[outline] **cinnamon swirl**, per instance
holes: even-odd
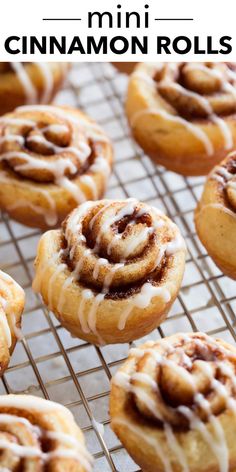
[[[212,170],[206,182],[202,196],[195,212],[195,223],[198,235],[201,241],[216,264],[225,274],[236,280],[236,256],[235,251],[236,229],[236,152],[230,154],[226,159]]]
[[[166,168],[184,175],[206,175],[214,165],[221,161],[236,144],[236,63],[169,63],[165,64],[151,63],[138,65],[130,79],[126,107],[128,117],[134,137],[148,155],[155,161]]]
[[[18,338],[20,335],[21,317],[24,307],[25,296],[22,288],[8,275],[0,270],[0,374],[2,376],[9,363],[11,355],[13,351]]]
[[[98,125],[82,112],[68,107],[59,107],[43,105],[19,107],[12,113],[0,118],[0,207],[9,213],[11,217],[26,225],[34,227],[45,228],[57,226],[67,215],[72,209],[82,202],[99,198],[103,195],[111,168],[112,150],[110,142]]]
[[[73,211],[63,224],[61,230],[50,231],[43,235],[39,244],[35,265],[36,273],[33,285],[34,290],[42,295],[44,302],[55,314],[63,326],[75,336],[96,344],[116,343],[127,342],[143,336],[153,330],[162,322],[178,294],[184,270],[185,258],[185,244],[176,225],[158,210],[134,199],[123,200],[106,200],[85,203]]]
[[[25,472],[29,471],[40,472],[48,471],[53,472],[90,472],[92,469],[92,458],[86,449],[83,435],[80,429],[76,424],[72,415],[68,409],[63,406],[53,402],[37,397],[22,395],[5,395],[0,397],[0,470],[10,472],[20,471]]]
[[[236,470],[236,450],[235,446],[236,424],[236,348],[219,339],[213,339],[202,333],[190,334],[177,334],[156,342],[149,342],[138,348],[131,349],[128,359],[115,375],[112,381],[110,402],[111,426],[125,447],[144,472],[227,472]]]
[[[4,63],[0,62],[0,115],[13,111],[15,108],[21,105],[41,103],[50,103],[62,84],[70,67],[67,63],[45,62],[34,63],[8,62]]]

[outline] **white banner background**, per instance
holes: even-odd
[[[235,0],[200,0],[196,1],[186,0],[170,0],[166,1],[148,0],[116,0],[68,0],[64,1],[54,0],[9,0],[4,2],[1,8],[0,25],[0,61],[43,61],[47,60],[56,61],[116,61],[203,61],[219,61],[236,60],[236,41]],[[30,36],[36,36],[40,42],[42,36],[47,36],[48,45],[50,36],[55,36],[59,41],[62,36],[66,36],[67,50],[74,36],[79,36],[85,51],[87,50],[87,36],[92,36],[98,41],[101,36],[107,36],[109,45],[111,38],[115,36],[123,36],[131,42],[131,36],[137,36],[141,40],[143,36],[148,36],[148,54],[143,56],[140,52],[133,56],[130,50],[124,55],[113,54],[108,50],[108,54],[81,54],[77,51],[70,55],[61,55],[58,51],[53,54],[41,55],[38,51],[34,54],[22,54],[21,39],[10,44],[13,49],[19,47],[21,53],[14,55],[7,53],[4,45],[6,40],[9,36],[27,36],[28,46]],[[177,36],[188,36],[193,41],[193,36],[198,36],[200,47],[207,52],[207,36],[211,36],[214,49],[220,49],[219,40],[221,36],[231,36],[232,53],[228,54],[195,54],[193,49],[187,54],[157,55],[157,36],[167,36],[172,40]],[[122,19],[125,19],[125,12],[136,11],[140,13],[142,25],[145,11],[144,5],[149,5],[149,19],[150,25],[148,29],[143,27],[139,29],[134,27],[127,29],[124,22],[122,28],[116,28],[116,16],[118,3],[121,7]],[[104,18],[103,29],[94,26],[91,30],[88,26],[88,11],[110,11],[113,15],[114,24],[112,29],[108,29],[108,21]],[[193,18],[193,21],[155,21],[155,18]],[[58,21],[43,21],[43,18],[81,18],[81,21],[74,20]],[[94,19],[94,25],[97,25],[97,19]],[[134,19],[130,21],[135,23]]]

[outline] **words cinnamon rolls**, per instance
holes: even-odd
[[[103,195],[110,172],[112,157],[112,150],[110,142],[98,125],[80,111],[70,108],[39,105],[18,108],[12,113],[0,118],[0,207],[8,212],[12,217],[20,222],[30,226],[44,228],[58,225],[75,206],[89,199],[97,199]]]
[[[23,289],[8,275],[1,271],[0,272],[0,376],[3,374],[9,363],[11,354],[15,346],[17,339],[20,335],[21,317],[24,307],[25,298]]]
[[[134,199],[120,201],[107,200],[85,203],[73,211],[63,224],[61,230],[50,231],[43,235],[39,244],[35,265],[36,273],[33,285],[34,290],[41,293],[44,301],[68,330],[74,335],[96,344],[127,342],[145,335],[158,326],[165,317],[178,293],[182,279],[185,261],[185,245],[178,229],[169,219],[156,209]]]
[[[86,449],[82,432],[76,424],[72,415],[69,410],[59,404],[36,397],[21,395],[10,395],[6,396],[0,396],[0,467],[1,471],[15,472],[20,471],[24,472],[29,471],[42,472],[46,471],[57,472],[91,472],[92,468],[92,458]]]
[[[150,64],[140,64],[135,70],[130,79],[126,108],[129,121],[135,138],[147,154],[158,163],[173,171],[186,175],[200,175],[207,174],[213,166],[225,158],[229,150],[233,149],[236,143],[236,123],[235,119],[236,105],[236,63],[170,63],[164,64],[152,63]]]
[[[236,432],[236,349],[219,339],[212,339],[207,335],[199,333],[175,335],[156,342],[150,342],[140,347],[131,350],[128,359],[115,375],[112,382],[110,409],[113,429],[133,458],[145,472],[175,472],[216,471],[225,472],[235,470],[236,464],[235,436]]]
[[[209,254],[220,269],[227,275],[236,280],[236,256],[235,251],[236,229],[236,153],[231,153],[222,163],[214,168],[207,179],[202,196],[195,213],[195,222],[198,235]]]
[[[46,103],[50,102],[62,84],[69,68],[68,64],[52,62],[26,63],[17,62],[7,63],[2,62],[0,65],[0,115],[14,110],[18,106],[27,104]]]

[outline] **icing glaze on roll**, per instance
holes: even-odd
[[[27,68],[23,63],[19,62],[13,62],[9,65],[16,74],[18,79],[21,84],[24,91],[26,104],[47,103],[52,99],[53,93],[54,82],[51,68],[49,63],[43,62],[33,63],[38,69],[39,74],[42,76],[43,82],[43,90],[40,98],[38,92],[38,91],[31,78]]]
[[[24,293],[22,288],[7,274],[0,270],[0,302],[1,324],[3,329],[6,337],[8,349],[12,344],[12,336],[11,329],[10,325],[12,325],[12,329],[15,336],[18,337],[20,336],[20,331],[19,326],[17,329],[16,322],[19,315],[15,312],[19,309],[13,305],[14,293],[14,289],[24,299]]]
[[[194,468],[190,461],[189,452],[186,448],[187,440],[182,439],[187,435],[195,437],[196,447],[200,452],[201,442],[206,443],[212,457],[213,462],[220,472],[226,472],[231,469],[228,445],[228,433],[222,416],[229,411],[235,419],[236,407],[235,387],[236,353],[235,349],[219,340],[215,340],[202,333],[188,334],[183,333],[155,342],[150,342],[138,348],[131,349],[128,360],[113,378],[112,385],[124,392],[124,405],[129,404],[130,412],[126,419],[122,406],[119,414],[112,418],[112,426],[120,435],[122,427],[138,440],[143,441],[155,450],[161,465],[159,470],[167,472],[176,471],[178,466],[183,472],[191,472]],[[164,442],[166,446],[170,453],[164,453]],[[150,437],[147,430],[150,424]],[[154,436],[156,430],[159,436]]]
[[[69,271],[61,288],[56,310],[61,313],[65,308],[69,288],[75,283],[79,285],[80,300],[77,313],[78,319],[84,334],[91,333],[102,341],[97,324],[99,311],[104,302],[117,304],[125,302],[125,307],[121,311],[117,324],[117,328],[122,331],[126,328],[127,321],[135,309],[143,310],[149,308],[155,298],[161,300],[167,305],[173,297],[163,281],[168,277],[168,267],[175,255],[186,250],[184,242],[176,226],[159,211],[134,199],[129,199],[125,201],[112,201],[106,200],[95,202],[86,202],[77,209],[73,211],[63,224],[61,235],[61,248],[37,270],[33,286],[36,291],[41,292],[44,276],[48,271],[51,264],[56,267],[48,281],[47,299],[50,308],[53,309],[54,301],[54,286],[60,275],[65,275]]]
[[[92,459],[85,446],[82,434],[74,421],[72,414],[64,407],[58,404],[31,396],[17,395],[0,396],[0,446],[1,450],[0,463],[1,471],[4,467],[10,471],[14,471],[18,468],[23,471],[30,469],[45,472],[49,466],[51,471],[56,470],[60,462],[60,470],[66,471],[72,468],[77,472],[88,472],[92,470]]]
[[[225,116],[235,113],[236,109],[236,90],[235,85],[236,77],[235,66],[224,63],[219,64],[213,63],[169,63],[167,64],[158,64],[156,68],[156,73],[151,77],[138,70],[133,76],[144,82],[148,86],[155,90],[170,107],[169,111],[165,110],[151,108],[138,112],[132,119],[132,125],[135,126],[136,122],[142,115],[155,114],[182,125],[199,140],[201,141],[208,155],[212,155],[214,151],[210,138],[194,122],[198,119],[208,119],[217,125],[221,133],[225,149],[228,150],[232,149],[233,143],[231,129],[224,120]]]
[[[0,118],[0,161],[3,165],[0,174],[0,181],[8,185],[14,175],[18,180],[17,185],[32,192],[32,201],[27,202],[27,199],[23,196],[10,204],[7,209],[10,212],[27,206],[37,214],[44,216],[46,224],[54,226],[57,222],[58,218],[53,186],[57,186],[65,190],[68,197],[74,202],[74,206],[87,200],[88,193],[92,198],[97,198],[101,192],[98,177],[105,185],[110,171],[109,161],[104,154],[104,146],[108,146],[108,140],[98,126],[82,114],[73,110],[43,105],[20,107],[13,113]],[[39,199],[45,203],[41,206],[37,204],[37,193],[41,194]]]

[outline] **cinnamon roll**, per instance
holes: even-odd
[[[24,307],[25,296],[22,288],[8,275],[0,270],[0,376],[3,374],[9,363],[11,355],[13,351],[18,338],[20,335],[21,317]]]
[[[0,115],[13,111],[15,108],[21,105],[41,103],[50,103],[63,82],[69,69],[69,65],[66,63],[48,62],[29,63],[13,62],[0,62]]]
[[[10,472],[22,471],[23,472],[31,471],[38,472],[48,471],[53,472],[90,472],[92,469],[92,458],[86,449],[83,435],[80,429],[76,424],[70,411],[62,405],[37,397],[22,395],[5,395],[0,397],[0,470]]]
[[[219,162],[226,157],[227,153],[236,146],[236,122],[235,118],[236,106],[236,63],[151,63],[138,65],[130,79],[126,107],[128,117],[134,137],[147,154],[156,162],[170,170],[185,175],[205,175]]]
[[[202,196],[195,212],[195,223],[198,236],[217,266],[221,269],[223,273],[236,280],[236,256],[235,251],[236,229],[236,152],[227,155],[229,156],[213,169],[206,182]]]
[[[190,334],[177,334],[159,341],[147,343],[138,348],[131,349],[128,359],[115,375],[112,381],[110,402],[111,426],[127,450],[144,472],[219,472],[236,471],[236,450],[235,446],[236,424],[236,348],[219,339],[213,339],[202,333]]]
[[[112,150],[110,142],[98,125],[82,112],[73,108],[42,105],[19,107],[12,113],[0,118],[0,207],[9,213],[11,217],[28,226],[43,228],[58,226],[71,210],[84,201],[101,198],[105,190],[111,167],[112,157]]]
[[[128,75],[132,73],[134,69],[137,64],[137,62],[112,62],[112,65],[120,72]]]
[[[119,343],[131,341],[147,334],[159,325],[164,319],[178,293],[183,276],[185,261],[185,244],[176,225],[158,210],[134,199],[126,200],[105,200],[85,203],[73,211],[63,224],[61,230],[52,230],[43,235],[40,241],[35,266],[36,273],[33,285],[34,290],[42,295],[44,302],[55,314],[63,326],[76,336],[95,344]]]

